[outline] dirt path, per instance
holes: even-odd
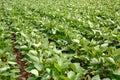
[[[26,61],[22,60],[23,55],[22,55],[20,50],[15,47],[17,45],[16,40],[17,42],[16,38],[16,34],[15,33],[11,33],[11,39],[13,43],[13,52],[16,56],[16,60],[17,64],[16,66],[18,66],[20,71],[18,74],[22,76],[22,77],[16,80],[27,80],[30,75],[30,73],[28,73],[25,69],[26,66],[28,66],[26,63]],[[12,32],[12,31],[11,27],[9,30]]]

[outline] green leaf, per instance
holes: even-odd
[[[48,38],[44,38],[43,40],[44,40],[42,44],[42,47],[45,49],[49,48],[48,47]]]
[[[71,69],[75,72],[76,72],[76,66],[75,65],[71,63],[70,66]]]
[[[71,79],[75,78],[75,72],[71,71],[70,70],[67,74],[68,78]]]
[[[120,54],[119,54],[115,56],[114,57],[115,62],[118,62],[116,61],[120,62]]]
[[[59,79],[60,73],[58,72],[59,71],[53,68],[52,73],[53,77],[55,80]]]
[[[97,58],[92,58],[90,63],[93,65],[94,64],[99,64],[100,63]]]
[[[99,75],[95,75],[92,79],[93,80],[101,80]]]
[[[37,55],[39,53],[35,50],[31,50],[28,52],[34,55]]]
[[[120,54],[120,49],[116,49],[113,53],[116,55]]]
[[[8,63],[14,65],[18,63],[12,61],[8,61]]]
[[[39,76],[39,74],[37,70],[36,69],[32,69],[30,72],[36,76]]]
[[[0,68],[0,72],[6,71],[7,70],[11,68],[7,65],[3,66],[5,67]]]
[[[115,64],[115,62],[113,58],[109,57],[107,58],[108,62],[109,62],[113,64]]]
[[[39,63],[39,58],[30,54],[27,54],[31,60],[33,60],[35,62]]]
[[[26,38],[27,38],[27,35],[23,32],[21,32],[21,35]]]
[[[101,47],[106,48],[108,45],[108,43],[105,43],[101,45]]]
[[[120,49],[117,49],[115,50],[113,56],[114,54],[114,60],[117,61],[115,62],[120,61]]]
[[[59,77],[63,80],[68,80],[70,79],[62,75]]]
[[[79,72],[77,73],[85,74],[86,72],[86,70],[81,67],[80,64],[81,63],[72,63],[74,64],[70,64],[70,66],[74,72]]]
[[[114,74],[120,75],[120,67],[118,70],[117,68],[114,72]]]
[[[45,67],[41,64],[35,63],[34,66],[38,71],[40,71]]]
[[[29,48],[25,45],[21,46],[20,45],[20,49],[27,50]]]
[[[55,68],[60,72],[62,71],[62,67],[60,66],[56,63],[54,63]]]

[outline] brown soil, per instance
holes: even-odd
[[[11,33],[11,39],[13,42],[13,53],[16,54],[16,59],[17,65],[15,66],[18,66],[20,71],[19,74],[20,76],[21,74],[22,78],[18,78],[17,80],[27,80],[30,75],[30,73],[28,73],[25,69],[26,65],[27,67],[26,61],[22,60],[23,55],[22,55],[20,50],[14,47],[17,45],[16,40],[16,34],[15,33]]]

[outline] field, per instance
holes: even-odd
[[[0,80],[120,80],[120,0],[0,0]]]

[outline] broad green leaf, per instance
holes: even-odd
[[[4,67],[0,68],[0,72],[6,71],[6,70],[10,69],[10,66],[6,65]]]
[[[44,38],[43,40],[44,40],[42,44],[42,47],[45,49],[49,48],[48,47],[48,38]]]
[[[101,47],[106,48],[108,45],[108,43],[105,43],[101,45]]]
[[[62,71],[62,67],[60,66],[58,65],[60,64],[54,63],[54,67],[60,72]]]
[[[99,75],[95,75],[92,79],[93,80],[101,80]]]
[[[75,72],[71,71],[70,70],[67,74],[68,78],[71,79],[75,78]]]
[[[36,76],[39,76],[39,72],[35,69],[32,69],[30,72]]]
[[[114,72],[114,74],[120,75],[120,67],[118,70],[117,68]]]
[[[97,58],[92,58],[90,63],[93,64],[99,64],[100,63]]]
[[[27,54],[31,60],[33,60],[35,62],[39,63],[39,58],[36,56],[29,54]]]
[[[25,45],[21,46],[20,47],[20,48],[26,50],[28,47]]]
[[[41,64],[35,63],[34,66],[38,71],[40,71],[45,67]]]
[[[73,39],[73,42],[79,43],[80,41],[77,39]]]
[[[35,50],[31,50],[28,52],[34,55],[37,55],[39,53]]]
[[[71,69],[75,72],[76,72],[76,66],[75,65],[71,63],[70,66]]]
[[[108,62],[109,62],[113,64],[115,64],[115,62],[113,58],[109,57],[107,58]]]

